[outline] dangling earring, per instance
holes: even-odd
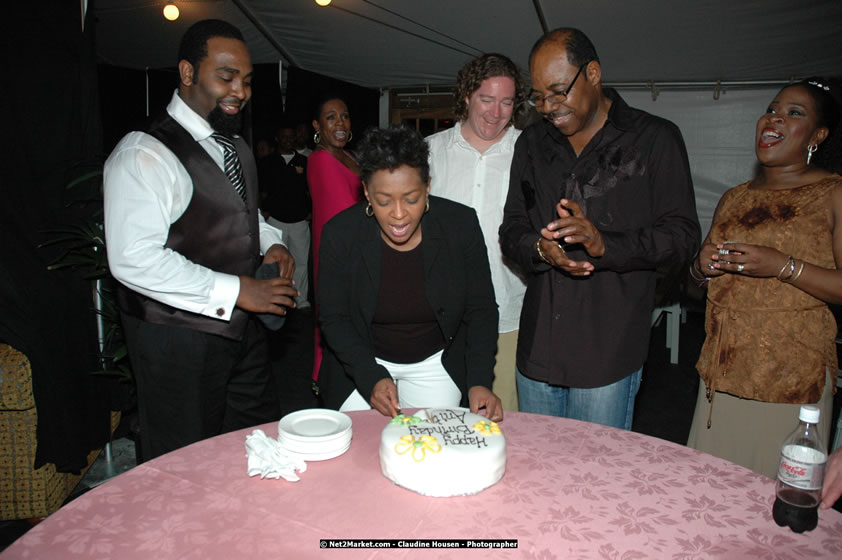
[[[373,214],[373,209],[370,202],[369,202],[366,207],[365,210],[365,215],[368,217],[372,217],[374,213]]]
[[[815,144],[809,144],[807,148],[807,165],[810,165],[811,160],[812,156],[817,150],[818,146]]]
[[[353,138],[353,132],[351,131],[349,131],[349,134],[347,142],[350,142]]]
[[[318,145],[319,144],[321,139],[318,131],[317,130],[314,134],[313,138],[314,144]]]
[[[430,208],[430,203],[429,196],[427,196],[426,199],[425,213],[429,212]]]

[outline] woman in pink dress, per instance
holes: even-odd
[[[325,96],[317,107],[313,123],[315,148],[308,158],[307,175],[312,201],[312,232],[313,268],[311,285],[314,292],[318,290],[318,270],[320,241],[323,226],[335,215],[363,199],[362,186],[359,176],[360,170],[351,152],[344,149],[352,137],[350,117],[346,102],[337,96]],[[322,347],[321,336],[318,324],[318,306],[315,310],[315,344],[313,378],[317,380],[322,356]]]

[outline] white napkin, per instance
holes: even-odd
[[[297,481],[301,479],[294,472],[306,472],[306,461],[289,456],[285,453],[279,441],[268,437],[261,429],[256,429],[246,437],[245,447],[248,460],[248,476],[258,475],[262,478],[272,478],[277,479],[282,477],[288,481]]]

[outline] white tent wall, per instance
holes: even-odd
[[[754,147],[755,124],[779,89],[775,88],[724,91],[716,101],[711,90],[685,91],[662,91],[653,102],[650,91],[619,91],[629,105],[670,120],[680,128],[686,144],[696,196],[697,209],[703,236],[707,235],[717,202],[726,190],[750,179],[754,175],[756,164]]]

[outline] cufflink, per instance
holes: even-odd
[[[220,317],[224,316],[225,312],[224,308],[221,308],[221,307],[216,310],[216,315]]]

